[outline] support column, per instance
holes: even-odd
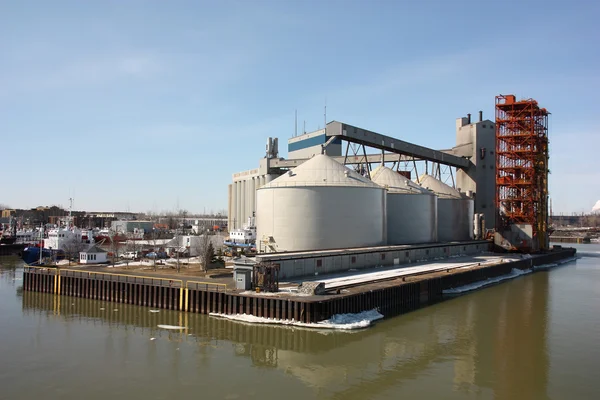
[[[247,188],[247,180],[245,180],[241,182],[242,186],[241,187],[241,212],[240,221],[238,226],[241,228],[245,222],[246,218],[247,196],[246,190]]]
[[[235,204],[235,192],[233,184],[229,184],[228,187],[228,227],[232,227],[233,225],[234,214]]]
[[[234,229],[235,229],[239,228],[240,224],[241,212],[241,181],[237,181],[236,183],[235,181],[236,191],[236,213],[235,224]]]

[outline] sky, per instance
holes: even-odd
[[[550,111],[550,192],[554,213],[589,212],[600,197],[600,126],[597,121],[600,108],[600,1],[466,1],[424,0],[186,1],[55,1],[0,0],[0,153],[2,162],[0,203],[19,209],[52,204],[67,206],[73,197],[75,210],[154,212],[184,210],[192,212],[218,211],[227,209],[227,188],[233,173],[257,167],[268,137],[279,137],[281,156],[286,157],[286,142],[294,133],[294,110],[309,132],[323,126],[323,107],[327,104],[327,120],[337,120],[433,148],[451,148],[455,143],[455,118],[482,110],[485,118],[493,119],[495,95],[514,94],[519,98],[533,98]]]

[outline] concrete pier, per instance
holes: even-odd
[[[327,319],[336,314],[360,312],[377,308],[385,317],[398,315],[442,300],[444,290],[508,274],[514,269],[528,270],[534,267],[573,257],[575,249],[560,248],[554,251],[514,261],[462,269],[454,269],[370,283],[345,289],[342,293],[308,296],[296,296],[282,292],[275,297],[229,289],[223,284],[176,279],[105,273],[58,268],[25,267],[23,278],[23,290],[48,293],[165,309],[207,314],[211,313],[230,314],[246,314],[261,317],[293,320],[306,323],[313,323]]]

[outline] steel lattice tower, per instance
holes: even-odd
[[[507,229],[513,224],[531,224],[533,235],[531,247],[515,244],[516,248],[527,251],[545,250],[548,246],[547,233],[548,217],[548,110],[539,107],[537,101],[531,99],[516,101],[515,95],[501,95],[496,97],[496,202],[498,219],[496,225],[499,230]]]

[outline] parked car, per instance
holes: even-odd
[[[131,260],[136,259],[140,257],[140,255],[138,251],[129,251],[131,252],[126,252],[121,255],[121,258],[125,259],[129,259]]]
[[[158,251],[160,252],[150,252],[145,255],[148,258],[154,258],[161,259],[168,258],[166,252],[162,252]]]

